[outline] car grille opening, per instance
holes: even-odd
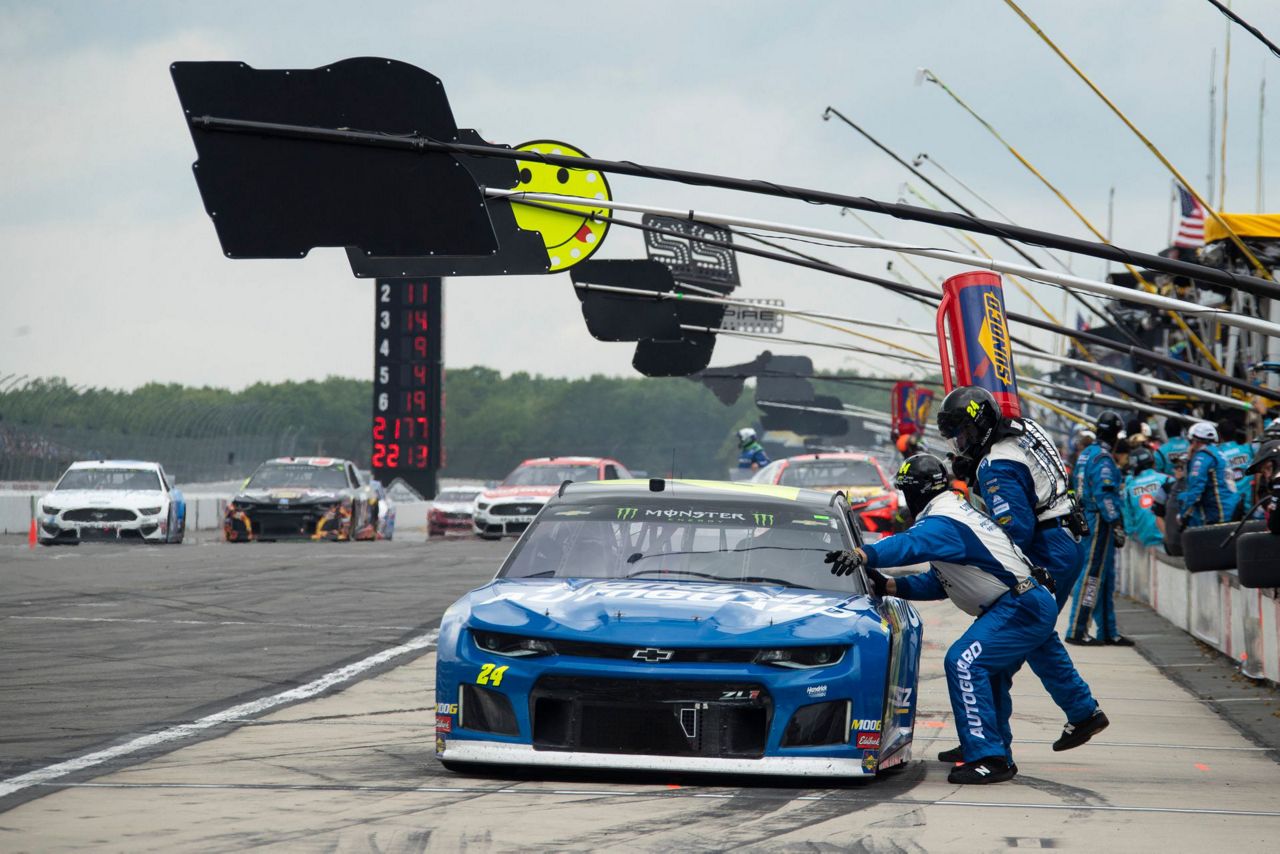
[[[773,709],[771,698],[761,685],[750,683],[698,682],[583,678],[564,676],[545,676],[538,680],[530,695],[535,749],[628,754],[757,758],[763,755]]]
[[[780,746],[791,747],[845,743],[847,735],[848,701],[833,701],[802,706],[793,715],[787,726]]]
[[[513,707],[508,697],[496,691],[472,685],[462,685],[459,726],[473,730],[518,736],[519,730]]]
[[[533,516],[541,509],[541,505],[537,504],[498,504],[493,506],[489,512],[490,516]]]
[[[138,516],[131,510],[116,508],[79,508],[66,511],[62,517],[65,521],[99,523],[135,521]]]

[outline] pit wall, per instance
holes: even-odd
[[[1242,588],[1235,571],[1191,573],[1187,571],[1181,559],[1169,556],[1159,547],[1145,547],[1130,541],[1117,560],[1117,591],[1149,606],[1171,623],[1231,658],[1246,676],[1280,684],[1280,590]]]

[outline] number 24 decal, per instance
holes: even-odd
[[[491,685],[495,687],[499,687],[505,674],[508,669],[507,665],[499,666],[489,663],[482,666],[476,679],[476,683],[482,685]]]

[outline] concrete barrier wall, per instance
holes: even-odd
[[[1280,590],[1242,588],[1235,571],[1192,573],[1186,570],[1180,559],[1168,556],[1158,547],[1145,547],[1131,542],[1124,549],[1117,564],[1119,591],[1147,604],[1176,626],[1235,660],[1244,674],[1252,678],[1280,682]]]

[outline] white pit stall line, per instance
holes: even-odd
[[[0,782],[0,799],[30,787],[50,785],[62,777],[167,743],[185,739],[217,726],[234,722],[238,719],[258,716],[276,707],[312,698],[334,687],[350,681],[372,668],[404,655],[431,647],[438,638],[439,629],[434,629],[402,644],[382,651],[328,673],[306,684],[282,692],[228,708],[191,722],[182,724],[154,733],[147,734],[118,745],[38,769]]]

